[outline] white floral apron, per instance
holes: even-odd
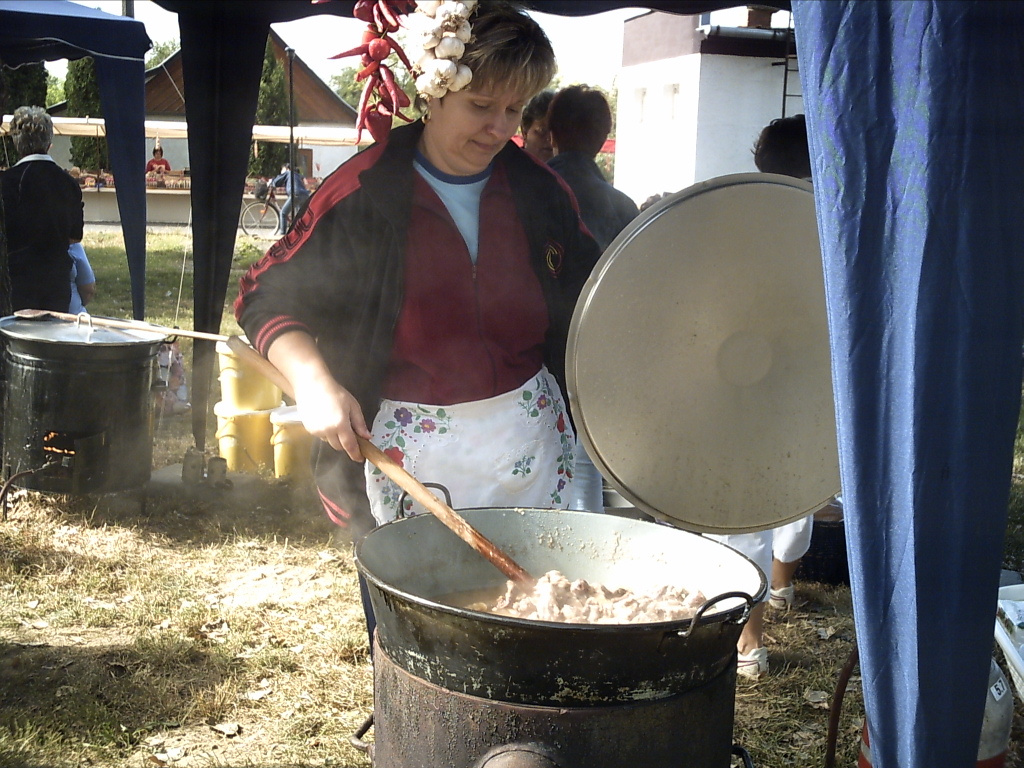
[[[442,406],[383,400],[372,427],[372,442],[421,482],[442,484],[450,491],[453,508],[494,507],[539,507],[564,508],[570,499],[575,465],[576,441],[557,382],[544,367],[518,389],[485,400]],[[367,461],[365,471],[372,514],[379,525],[396,518],[403,491],[374,465]],[[407,495],[403,501],[404,516],[427,511]]]

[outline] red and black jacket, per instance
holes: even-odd
[[[243,277],[235,306],[236,318],[254,346],[264,354],[276,337],[289,330],[305,330],[314,337],[332,375],[359,400],[368,423],[374,418],[391,358],[395,328],[403,302],[407,236],[414,211],[413,196],[417,174],[412,163],[423,125],[419,123],[394,129],[388,142],[370,147],[341,166],[320,185],[291,233],[277,243]],[[568,330],[578,295],[601,253],[581,223],[572,194],[558,176],[510,142],[494,160],[504,174],[529,246],[529,260],[542,288],[549,318],[544,351],[545,363],[565,391],[565,356]],[[359,535],[373,526],[366,498],[361,466],[320,443],[315,453],[317,485],[329,514]],[[452,236],[462,239],[452,224]]]

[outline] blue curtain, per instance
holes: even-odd
[[[1005,527],[1015,429],[1020,409],[1023,271],[1021,218],[1024,177],[1024,5],[1013,2],[796,0],[793,6],[826,280],[841,464],[857,636],[875,768],[966,768],[975,764],[985,696]]]
[[[133,317],[138,320],[145,319],[146,254],[146,231],[147,213],[145,189],[145,110],[144,65],[142,60],[115,59],[94,54],[107,135],[111,168],[116,182],[115,186],[130,277]]]

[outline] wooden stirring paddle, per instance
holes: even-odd
[[[536,580],[504,552],[471,525],[453,509],[443,502],[406,470],[369,441],[357,436],[357,440],[363,456],[372,463],[458,536],[525,591],[530,592],[536,584]],[[231,351],[244,363],[260,373],[275,384],[286,394],[294,399],[294,393],[289,381],[275,366],[239,337],[231,336],[226,342]]]

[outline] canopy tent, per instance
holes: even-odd
[[[372,143],[372,139],[367,134],[357,139],[356,129],[347,127],[313,126],[295,126],[292,130],[287,126],[269,126],[253,125],[251,134],[252,140],[277,143],[288,143],[293,139],[299,146],[353,146]],[[104,118],[67,118],[53,117],[54,136],[81,136],[100,137],[108,135]],[[188,123],[183,121],[146,120],[144,124],[144,135],[148,138],[173,139],[186,139],[188,135]],[[11,115],[3,115],[0,119],[0,135],[9,134]]]
[[[145,319],[145,262],[146,236],[144,104],[144,57],[151,45],[143,24],[133,19],[109,14],[63,0],[0,0],[0,61],[11,66],[34,62],[93,57],[99,82],[101,104],[108,123],[111,169],[118,180],[116,190],[130,275],[133,315],[137,319]]]
[[[1021,380],[1022,280],[1015,206],[1024,169],[1024,143],[1009,132],[1022,122],[1024,9],[1012,2],[793,1],[812,153],[833,348],[833,368],[854,602],[874,763],[879,768],[967,767],[974,764],[983,710]],[[315,5],[297,0],[198,3],[156,0],[179,15],[189,110],[189,143],[194,166],[196,329],[218,331],[226,288],[268,24],[319,13],[350,14],[354,3],[344,0]],[[541,12],[580,15],[636,5],[685,15],[736,5],[735,0],[640,2],[571,0],[532,3]],[[195,363],[197,441],[202,444],[213,354],[200,343]]]

